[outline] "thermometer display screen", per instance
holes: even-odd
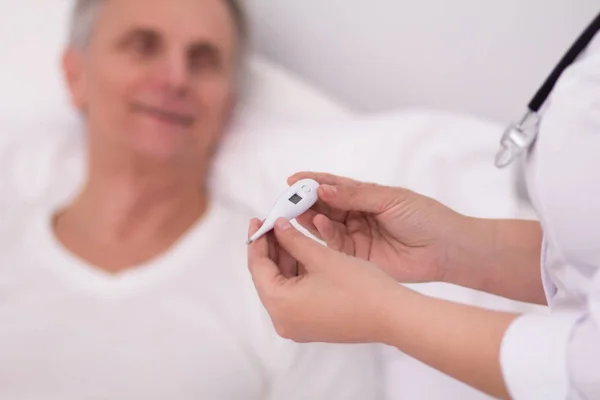
[[[291,197],[290,197],[289,201],[293,203],[294,204],[298,204],[302,199],[303,198],[298,195],[299,194],[295,194]]]

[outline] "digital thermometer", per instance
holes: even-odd
[[[247,242],[248,245],[254,242],[274,228],[275,222],[280,218],[291,220],[301,215],[310,209],[318,200],[318,192],[319,183],[311,179],[303,179],[290,186],[280,197],[275,204],[261,227]]]

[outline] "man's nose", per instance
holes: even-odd
[[[180,54],[173,53],[166,56],[163,61],[162,76],[162,81],[166,89],[172,92],[179,97],[186,95],[188,93],[190,84],[190,75],[189,66],[186,57]]]

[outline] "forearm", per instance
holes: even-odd
[[[534,221],[506,220],[491,220],[467,218],[457,235],[456,246],[449,251],[448,262],[445,278],[446,282],[486,292],[515,300],[546,305],[546,301],[541,280],[540,261],[542,231],[539,223]]]
[[[500,363],[500,348],[503,337],[510,324],[517,316],[510,314],[484,310],[424,296],[402,287],[396,293],[392,294],[382,307],[386,308],[387,316],[382,318],[383,336],[381,341],[436,369],[481,391],[498,398],[509,398]]]

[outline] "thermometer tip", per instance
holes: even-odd
[[[252,244],[254,241],[252,239],[248,239],[246,243],[247,246],[248,244],[248,246]]]

